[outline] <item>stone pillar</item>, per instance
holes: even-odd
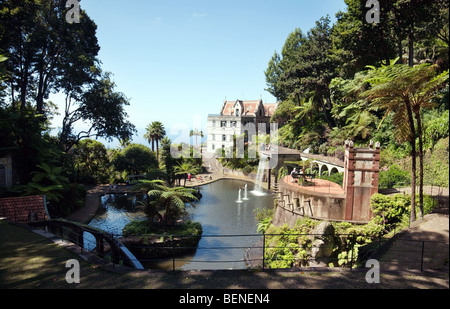
[[[372,195],[378,192],[379,163],[380,157],[380,146],[377,142],[374,147],[372,140],[368,149],[362,148],[354,148],[353,141],[345,141],[344,175],[343,186],[346,197],[345,220],[364,221],[370,221],[371,217],[370,204],[370,200]]]

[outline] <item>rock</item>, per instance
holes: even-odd
[[[331,223],[327,221],[322,221],[316,228],[314,232],[315,236],[315,239],[312,244],[311,255],[312,253],[312,259],[324,258],[328,258],[332,256],[335,245],[334,236],[335,229]]]
[[[325,238],[329,238],[330,236],[334,236],[335,230],[333,225],[328,221],[322,221],[316,228],[314,232],[315,236],[315,238],[321,239]]]

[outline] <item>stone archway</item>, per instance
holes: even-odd
[[[332,167],[330,171],[330,176],[333,174],[339,173],[338,169],[336,167]]]
[[[322,164],[320,168],[320,176],[324,176],[323,175],[326,171],[329,177],[330,174],[330,171],[327,165],[326,164]]]
[[[315,175],[320,176],[321,165],[319,163],[315,162],[311,162],[310,169],[311,174],[317,174]]]

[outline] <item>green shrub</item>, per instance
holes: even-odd
[[[328,175],[328,172],[324,172],[327,173],[321,176],[320,175],[320,179],[324,179],[338,184],[342,186],[343,182],[344,173],[334,173],[330,175]]]
[[[76,211],[81,208],[85,205],[86,191],[85,186],[78,184],[66,184],[60,192],[61,196],[60,201],[56,202],[49,203],[48,211],[52,217],[65,217]]]
[[[426,215],[430,213],[436,206],[438,202],[438,201],[433,198],[432,196],[426,195],[424,193],[423,198],[423,215]],[[418,210],[419,200],[419,196],[417,193],[416,198],[416,213]]]
[[[166,232],[164,227],[160,225],[149,225],[147,220],[134,220],[126,225],[123,229],[122,232],[124,236],[139,235],[164,235],[187,236],[197,236],[202,234],[202,227],[199,222],[187,221],[172,227]]]
[[[449,188],[449,170],[450,172],[449,163],[449,137],[441,139],[435,144],[434,148],[427,151],[424,157],[424,181],[425,185],[431,185],[445,187]]]
[[[386,229],[391,230],[397,224],[401,222],[404,214],[408,214],[410,210],[411,200],[410,196],[401,194],[397,194],[392,196],[388,196],[380,194],[374,194],[371,199],[371,209],[374,215],[373,219],[377,224],[381,225]]]
[[[400,185],[405,186],[410,185],[411,181],[411,174],[408,172],[403,170],[397,165],[393,165],[386,171],[381,171],[379,174],[379,188],[392,188],[396,186],[396,185]]]
[[[303,219],[299,219],[293,229],[290,229],[288,225],[286,224],[280,227],[271,226],[267,228],[266,232],[265,263],[268,268],[283,268],[298,267],[307,264],[311,256],[311,249],[313,238],[307,235],[311,234],[320,221],[305,218]]]
[[[253,166],[247,165],[242,168],[242,172],[245,174],[249,174],[253,172],[254,168]]]

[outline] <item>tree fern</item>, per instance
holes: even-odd
[[[416,139],[418,136],[419,142],[420,184],[419,215],[423,214],[423,140],[422,119],[421,112],[423,108],[428,108],[433,106],[432,99],[435,94],[448,80],[448,71],[438,74],[436,72],[436,67],[424,64],[413,67],[401,64],[397,64],[393,61],[387,66],[382,66],[378,68],[371,68],[365,80],[373,87],[363,93],[361,96],[371,102],[371,105],[385,110],[385,117],[393,112],[393,122],[395,129],[395,136],[398,142],[403,142],[408,141],[412,149],[412,195],[415,196],[415,183],[416,173],[415,169],[416,145]],[[413,198],[411,206],[411,222],[415,220],[415,202]]]

